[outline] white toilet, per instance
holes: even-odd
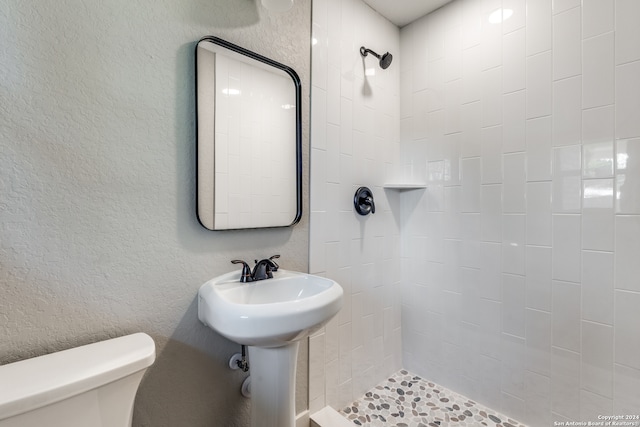
[[[130,427],[131,423],[136,392],[145,371],[155,360],[155,344],[151,337],[142,332],[0,366],[0,427]]]

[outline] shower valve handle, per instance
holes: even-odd
[[[354,206],[357,213],[364,216],[375,213],[375,204],[373,194],[369,188],[365,187],[360,187],[356,192],[354,198]]]

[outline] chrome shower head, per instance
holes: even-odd
[[[393,57],[388,51],[384,55],[380,55],[373,51],[363,46],[360,48],[360,52],[363,57],[366,57],[370,53],[379,59],[379,64],[382,69],[387,69],[391,64]]]

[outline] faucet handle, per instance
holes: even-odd
[[[243,264],[240,280],[240,282],[244,283],[253,281],[252,272],[251,274],[251,269],[247,263],[245,261],[241,260],[232,260],[231,263],[236,264]]]
[[[276,259],[280,258],[280,255],[278,254],[270,257],[269,260],[271,260],[275,266],[275,268],[272,267],[271,270],[273,271],[277,271],[279,269],[279,265],[273,260]]]

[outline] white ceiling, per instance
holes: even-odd
[[[451,1],[452,0],[363,0],[372,8],[398,26],[401,27],[421,17]]]

